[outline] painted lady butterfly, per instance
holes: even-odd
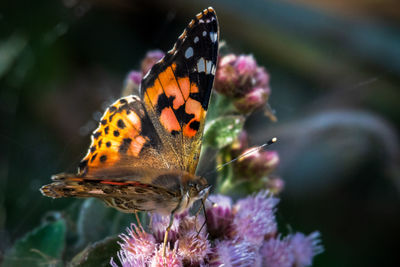
[[[217,64],[219,32],[217,17],[213,8],[209,7],[195,17],[179,37],[173,48],[145,75],[141,83],[140,96],[133,95],[121,98],[108,107],[97,128],[92,134],[90,147],[87,154],[80,163],[77,174],[57,174],[52,177],[53,183],[40,188],[43,195],[54,198],[67,197],[95,197],[101,199],[108,205],[124,212],[149,211],[171,215],[171,225],[174,214],[180,213],[190,208],[194,201],[207,196],[209,188],[206,179],[195,175],[199,157],[205,120]]]

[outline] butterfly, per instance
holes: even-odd
[[[103,200],[106,204],[123,212],[132,213],[139,211],[149,211],[170,216],[170,227],[174,216],[189,209],[196,200],[205,198],[210,188],[206,179],[195,174],[199,158],[205,121],[217,64],[218,52],[219,30],[217,17],[213,8],[209,7],[192,19],[171,50],[158,62],[154,65],[142,79],[138,94],[120,98],[107,108],[91,138],[91,144],[87,153],[80,163],[76,174],[63,173],[52,176],[53,183],[43,186],[40,190],[44,196],[55,198],[68,197],[94,197]],[[164,244],[168,233],[167,229]]]

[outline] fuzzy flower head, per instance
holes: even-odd
[[[163,246],[161,245],[159,246],[150,262],[149,266],[152,267],[181,267],[183,266],[181,258],[178,254],[177,251],[177,246],[175,242],[174,248],[171,250],[168,246],[166,249],[166,253],[164,258],[163,253]]]
[[[257,267],[261,266],[261,258],[258,252],[258,248],[252,244],[246,241],[241,241],[225,240],[221,242],[217,242],[215,246],[214,251],[210,259],[209,266],[212,267],[218,267],[222,266],[227,267]]]
[[[152,232],[157,242],[163,242],[165,234],[165,232],[170,222],[170,216],[163,216],[156,213],[152,213],[154,214],[151,214],[151,226]],[[180,218],[176,216],[175,215],[172,226],[168,234],[168,241],[172,242],[173,243],[177,240],[178,236],[180,222]]]
[[[146,267],[147,260],[143,257],[136,257],[130,253],[124,250],[120,250],[117,254],[122,267]],[[113,258],[111,258],[110,265],[113,267],[118,267],[120,266],[116,263],[115,262]]]
[[[207,228],[209,233],[212,238],[226,238],[232,231],[233,216],[232,207],[232,201],[229,197],[221,195],[210,195],[206,206],[207,224]]]
[[[262,245],[261,252],[264,266],[273,267],[290,267],[294,266],[295,261],[293,252],[290,243],[288,239],[281,240],[279,239],[271,238]]]
[[[279,201],[280,200],[274,197],[267,191],[262,191],[257,194],[238,201],[234,208],[235,212],[233,223],[237,237],[248,241],[256,245],[261,245],[265,237],[275,236],[277,232],[277,225],[275,217],[275,208]]]
[[[187,216],[181,217],[179,225],[179,235],[180,237],[184,236],[189,233],[194,232],[198,233],[196,232],[198,231],[202,228],[201,233],[200,231],[199,235],[207,236],[207,228],[205,225],[205,218],[201,215],[200,214],[196,216],[185,215]]]
[[[246,114],[265,105],[270,95],[269,81],[269,77],[264,68],[258,66],[253,56],[249,55],[238,55],[230,54],[220,58],[218,66],[215,81],[215,89],[222,94],[233,99],[233,103],[239,112]]]
[[[131,228],[127,228],[127,235],[123,234],[119,235],[123,242],[119,242],[122,252],[121,257],[138,259],[142,258],[146,259],[150,257],[154,250],[156,246],[155,238],[150,234],[145,232],[141,227],[137,227],[135,224],[131,224]]]
[[[185,265],[195,265],[204,264],[204,259],[206,259],[211,250],[211,246],[207,236],[198,233],[194,231],[192,231],[184,235],[179,239],[179,247],[178,254],[182,259]]]
[[[322,253],[323,248],[320,244],[320,236],[319,232],[314,232],[307,236],[301,233],[296,233],[293,235],[289,236],[288,240],[289,240],[293,253],[296,267],[300,267],[311,266],[313,257],[318,254]]]

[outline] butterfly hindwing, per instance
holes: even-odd
[[[179,38],[175,45],[146,75],[142,81],[140,93],[147,111],[159,136],[163,136],[162,144],[170,149],[170,156],[175,158],[180,169],[194,173],[197,165],[200,149],[206,114],[213,84],[217,63],[219,30],[215,12],[211,7],[199,14],[192,20]]]
[[[153,166],[159,166],[160,169],[168,167],[167,161],[162,154],[162,142],[154,129],[141,100],[136,96],[128,96],[118,100],[108,107],[100,121],[98,128],[93,133],[91,139],[91,144],[87,153],[79,165],[78,175],[82,177],[123,177]]]

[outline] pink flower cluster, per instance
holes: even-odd
[[[239,112],[246,114],[262,107],[266,104],[271,92],[269,85],[269,76],[266,71],[265,68],[258,66],[253,56],[249,55],[239,55],[229,54],[220,58],[216,74],[214,87],[217,91],[233,100],[233,103]]]
[[[322,252],[322,248],[319,244],[319,233],[315,232],[307,236],[300,233],[291,234],[283,238],[278,234],[275,213],[279,200],[267,191],[262,191],[257,194],[240,200],[234,206],[230,197],[219,195],[209,196],[209,201],[206,205],[206,225],[201,232],[198,232],[205,220],[203,216],[191,216],[187,213],[176,217],[170,234],[165,260],[162,256],[162,240],[168,221],[168,217],[161,217],[157,215],[153,215],[152,223],[148,232],[139,227],[133,225],[127,230],[127,234],[120,234],[122,241],[120,245],[121,249],[118,253],[119,262],[123,267],[134,266],[152,267],[165,266],[244,266],[295,267],[310,266],[314,256]],[[110,263],[114,267],[119,266],[112,258]]]

